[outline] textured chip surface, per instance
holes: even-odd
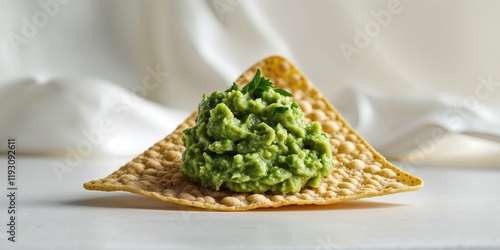
[[[125,191],[143,195],[168,202],[214,210],[229,211],[238,211],[269,207],[278,207],[288,205],[304,205],[309,204],[324,205],[333,203],[420,189],[424,182],[419,178],[403,171],[390,163],[370,146],[361,136],[357,134],[328,101],[308,80],[302,73],[287,60],[278,56],[272,56],[257,63],[241,76],[236,82],[240,87],[250,81],[259,67],[263,76],[270,79],[277,87],[285,89],[294,95],[293,99],[300,105],[308,122],[313,120],[321,122],[324,132],[329,136],[336,163],[331,173],[323,178],[321,184],[318,188],[305,187],[298,193],[284,195],[239,193],[226,190],[218,191],[200,186],[185,179],[179,171],[182,153],[185,149],[181,139],[184,129],[194,126],[196,111],[171,134],[105,178],[84,183],[84,188],[89,190],[112,191]]]

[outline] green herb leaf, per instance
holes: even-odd
[[[293,102],[291,106],[293,108],[300,108],[300,106],[296,103],[298,102]]]
[[[254,87],[249,90],[253,90],[251,91],[256,90],[259,85],[261,80],[260,73],[260,69],[257,69],[256,74],[253,79],[252,82],[255,84],[251,85]]]
[[[245,94],[247,93],[250,85],[251,84],[253,83],[253,81],[249,83],[242,88],[242,93]]]
[[[250,82],[246,85],[243,87],[242,92],[243,94],[250,93],[251,93],[256,90],[261,80],[260,73],[260,69],[257,69],[256,73],[254,77],[251,82]]]
[[[253,96],[256,98],[261,98],[262,96],[262,94],[264,90],[260,89],[255,89],[257,90],[253,91]]]
[[[244,94],[248,93],[254,97],[254,98],[258,98],[262,97],[263,92],[271,88],[281,95],[288,97],[292,97],[292,94],[283,89],[277,88],[276,88],[270,80],[263,77],[261,77],[261,74],[260,69],[257,69],[256,73],[254,77],[251,82],[250,82],[242,88],[242,93]]]
[[[262,77],[260,82],[258,87],[257,85],[257,89],[261,89],[266,90],[272,87],[274,88],[274,85],[268,80],[270,79],[263,78]]]
[[[283,107],[276,107],[273,112],[273,113],[277,114],[281,114],[287,111],[289,108],[287,107],[281,106]]]
[[[284,96],[290,97],[294,96],[292,94],[287,91],[283,89],[277,88],[273,89],[276,90],[274,91]]]
[[[238,91],[239,90],[237,85],[233,82],[232,86],[228,89],[224,92]]]

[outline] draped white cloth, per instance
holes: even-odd
[[[117,156],[138,154],[173,130],[197,106],[202,94],[225,88],[252,64],[270,55],[281,55],[293,61],[331,101],[355,128],[378,150],[390,159],[404,159],[413,166],[424,163],[472,166],[498,166],[500,161],[500,62],[499,1],[399,1],[387,0],[365,1],[238,1],[234,0],[178,1],[70,1],[43,0],[39,1],[0,1],[0,31],[4,39],[0,40],[0,140],[17,137],[19,153],[43,155]],[[6,143],[2,143],[2,153],[6,150]]]

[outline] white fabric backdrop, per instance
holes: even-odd
[[[397,1],[387,0],[365,1],[252,1],[218,0],[196,1],[73,1],[41,0],[37,1],[0,1],[0,31],[4,39],[0,40],[0,136],[3,142],[8,137],[17,137],[20,152],[28,154],[97,156],[136,155],[169,133],[195,108],[202,94],[225,88],[252,64],[270,55],[282,55],[294,62],[319,88],[362,135],[383,154],[392,159],[404,159],[413,166],[426,162],[447,165],[498,166],[500,161],[500,34],[498,30],[500,1]]]

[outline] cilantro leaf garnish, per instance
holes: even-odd
[[[239,90],[237,85],[233,82],[232,86],[228,89],[224,92],[238,91]]]
[[[252,81],[250,82],[242,88],[242,93],[244,94],[248,93],[254,97],[256,98],[260,98],[261,97],[263,92],[271,88],[276,92],[281,95],[288,97],[292,97],[292,94],[283,89],[277,88],[276,88],[270,80],[265,78],[260,75],[261,74],[260,69],[257,69],[256,73]]]
[[[276,107],[273,111],[273,113],[277,114],[281,114],[287,111],[289,108],[287,107],[281,106],[283,107]]]
[[[278,88],[274,88],[275,92],[276,92],[284,96],[290,97],[294,96],[292,94],[287,91],[283,89]]]

